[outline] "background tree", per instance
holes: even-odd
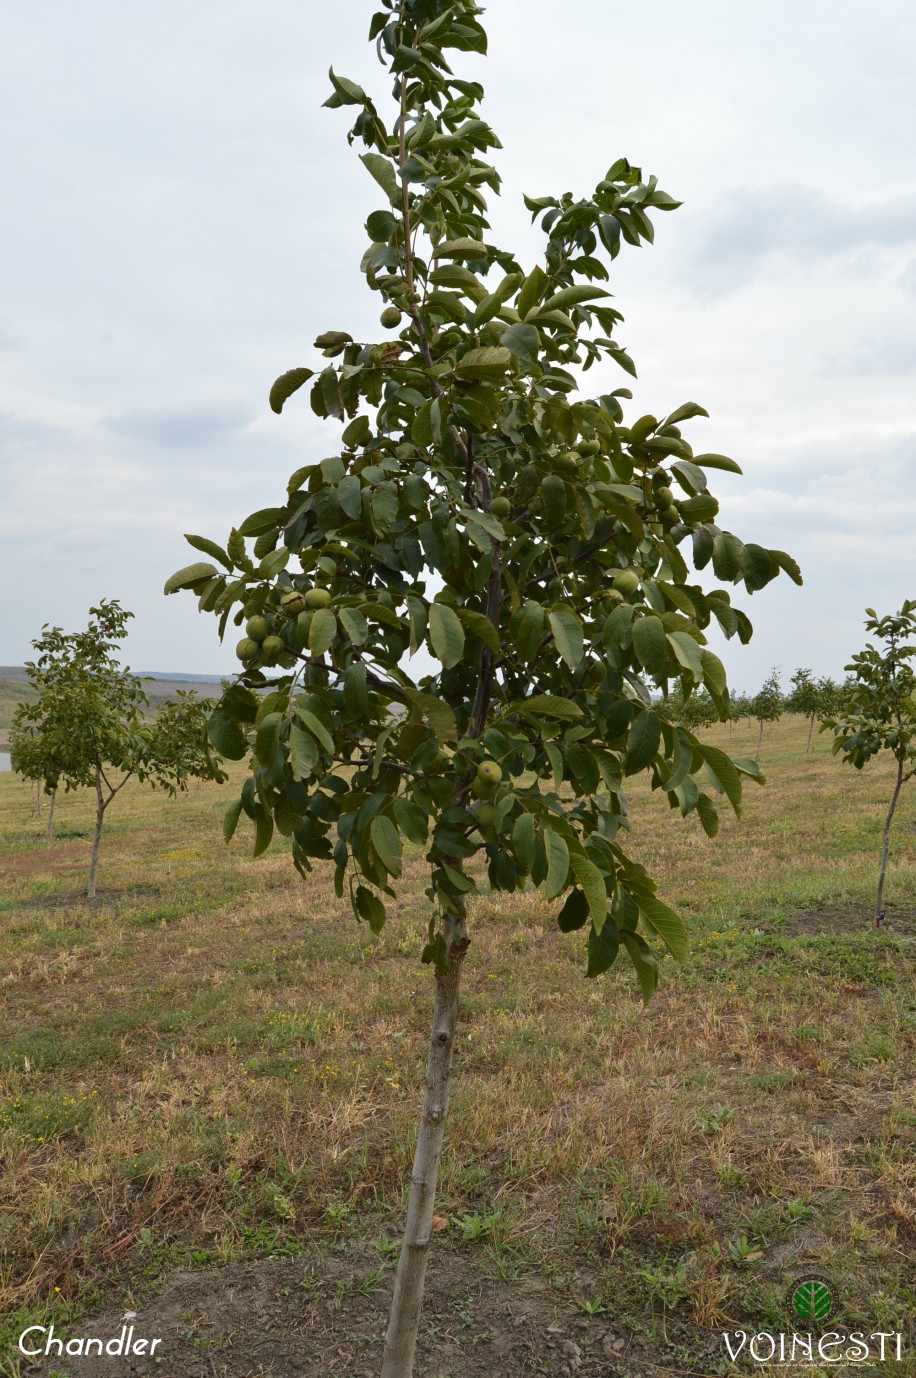
[[[809,727],[805,750],[806,754],[810,751],[814,725],[821,704],[820,681],[816,681],[811,669],[799,668],[791,677],[791,689],[785,700],[786,711],[802,715],[808,719]]]
[[[750,706],[752,714],[759,724],[758,742],[755,760],[759,763],[765,723],[778,721],[782,715],[784,704],[778,668],[774,668],[764,682],[761,688],[753,698]]]
[[[708,727],[720,719],[720,713],[708,691],[704,689],[694,692],[686,692],[681,684],[677,683],[663,706],[664,713],[669,722],[682,725],[691,729]]]
[[[32,643],[38,655],[25,666],[38,698],[32,703],[20,703],[14,713],[10,742],[12,767],[42,784],[52,798],[61,783],[67,791],[81,787],[95,788],[97,803],[86,896],[95,898],[100,843],[106,811],[126,783],[133,777],[174,794],[193,777],[225,780],[214,759],[207,737],[208,708],[192,694],[180,693],[152,718],[148,717],[149,701],[140,679],[118,663],[115,651],[132,616],[115,601],[103,601],[91,610],[87,630],[71,634],[46,626],[41,637]]]
[[[816,718],[819,724],[835,717],[841,711],[841,707],[849,687],[848,683],[841,685],[828,676],[820,676],[816,682]]]
[[[19,711],[25,705],[19,704],[14,717],[10,744],[11,768],[28,780],[35,782],[37,798],[40,802],[42,789],[48,794],[49,800],[47,813],[46,836],[49,842],[53,840],[53,817],[60,770],[59,762],[53,754],[48,739],[27,723],[17,721]],[[39,801],[38,813],[39,819],[41,814]]]
[[[245,628],[237,649],[244,671],[210,718],[210,739],[225,756],[250,759],[251,773],[225,821],[228,838],[243,814],[254,827],[256,856],[268,847],[275,829],[292,840],[292,860],[305,876],[317,859],[334,861],[336,890],[377,933],[397,892],[405,841],[423,849],[429,868],[430,935],[423,956],[434,967],[436,994],[422,1112],[382,1370],[384,1378],[411,1374],[447,1110],[462,965],[469,945],[468,901],[481,891],[535,887],[560,905],[559,927],[587,932],[587,975],[597,977],[625,950],[647,999],[658,981],[654,938],[679,959],[687,950],[683,924],[625,850],[626,778],[646,771],[682,815],[696,811],[710,836],[717,830],[716,795],[740,809],[742,776],[758,773],[669,721],[663,696],[671,684],[705,688],[724,716],[727,676],[705,639],[711,621],[746,643],[752,627],[722,584],[760,589],[783,571],[801,582],[794,560],[720,529],[707,471],[739,467],[721,454],[694,453],[680,426],[705,411],[695,403],[625,422],[614,370],[635,371],[614,333],[620,318],[603,283],[622,243],[652,242],[652,216],[679,204],[623,158],[613,164],[592,195],[525,198],[545,237],[543,261],[529,268],[487,238],[486,190],[499,191],[499,177],[484,155],[499,142],[480,114],[481,86],[452,74],[446,51],[486,52],[486,38],[474,0],[391,0],[373,16],[369,33],[393,80],[395,107],[387,123],[360,85],[331,71],[331,107],[352,106],[364,166],[381,190],[381,205],[368,217],[363,272],[382,302],[383,340],[358,341],[341,329],[318,336],[324,366],[292,368],[270,390],[274,411],[307,382],[314,413],[343,426],[337,452],[294,473],[285,494],[243,521],[223,546],[198,535],[187,540],[207,557],[170,577],[165,591],[194,590],[202,609]],[[690,557],[698,570],[711,566],[717,586],[707,593],[689,572]],[[593,395],[579,392],[578,371],[597,374]]]
[[[880,618],[873,609],[867,609],[866,629],[884,643],[880,648],[869,642],[845,668],[852,674],[843,698],[842,717],[825,720],[821,728],[834,731],[833,751],[859,770],[873,757],[888,753],[895,759],[895,783],[885,821],[875,908],[875,923],[879,928],[884,917],[883,899],[892,825],[903,786],[916,775],[916,675],[910,662],[916,655],[916,600],[906,600],[898,613]]]

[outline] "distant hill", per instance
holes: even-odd
[[[209,675],[199,675],[169,672],[133,671],[140,678],[150,678],[156,681],[169,682],[178,682],[182,684],[220,684],[223,679],[231,676]],[[24,667],[0,666],[0,680],[22,682],[27,680],[27,673]]]
[[[218,685],[222,683],[223,679],[231,678],[231,674],[223,675],[198,675],[145,671],[134,671],[141,678],[149,677],[157,681],[168,682],[180,682],[184,684],[213,684]]]
[[[138,676],[147,680],[144,687],[153,707],[157,707],[164,701],[175,696],[177,691],[196,692],[199,697],[210,699],[218,697],[223,676],[191,676],[167,673],[154,673],[147,679],[148,672]],[[33,701],[35,696],[28,683],[26,671],[23,667],[0,667],[0,750],[5,749],[9,728],[15,708],[21,701]]]

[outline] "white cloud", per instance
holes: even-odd
[[[52,0],[8,15],[0,61],[5,253],[11,272],[0,321],[1,425],[0,581],[11,590],[0,626],[0,662],[21,664],[43,620],[77,626],[101,595],[119,596],[133,610],[130,661],[159,668],[219,672],[234,664],[191,598],[161,598],[163,578],[188,559],[183,530],[223,538],[233,522],[282,495],[290,471],[333,451],[337,428],[318,421],[300,395],[278,419],[266,408],[269,383],[290,365],[314,362],[311,340],[325,328],[374,331],[379,308],[357,271],[375,188],[345,143],[346,113],[322,111],[330,63],[386,99],[386,83],[365,40],[370,4],[349,0],[329,10],[285,0],[164,1],[151,8]],[[863,607],[893,607],[914,590],[913,294],[916,290],[916,185],[910,147],[916,116],[916,10],[902,0],[873,0],[866,23],[853,0],[813,0],[776,18],[771,7],[723,0],[650,0],[627,9],[585,0],[560,12],[546,0],[502,0],[487,13],[492,56],[460,61],[488,84],[487,113],[503,140],[504,201],[493,208],[494,237],[533,259],[541,239],[521,205],[521,192],[587,191],[619,154],[641,164],[686,205],[658,223],[657,247],[619,257],[610,284],[626,320],[620,334],[640,368],[635,405],[657,413],[691,397],[709,407],[712,419],[691,424],[696,445],[736,455],[747,477],[715,476],[725,521],[743,536],[791,550],[806,571],[802,592],[780,582],[749,602],[757,632],[750,648],[726,651],[735,682],[750,687],[776,662],[838,672],[860,639]],[[589,389],[627,382],[610,371]]]

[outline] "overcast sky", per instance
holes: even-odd
[[[289,366],[315,363],[311,340],[329,327],[371,336],[380,306],[357,270],[376,188],[346,144],[347,112],[322,110],[329,64],[385,98],[386,84],[366,39],[369,0],[160,0],[144,7],[115,0],[37,0],[7,7],[0,59],[0,155],[4,171],[0,287],[0,664],[22,664],[43,621],[76,629],[98,598],[115,597],[137,614],[127,649],[133,668],[200,673],[230,672],[235,660],[191,595],[162,598],[163,579],[192,558],[183,531],[224,539],[232,523],[282,497],[291,470],[333,452],[339,428],[316,421],[303,393],[277,418],[266,405],[270,382]],[[626,318],[618,336],[638,363],[637,405],[660,416],[687,399],[705,404],[712,419],[690,423],[694,447],[733,454],[745,477],[714,476],[724,524],[744,538],[791,551],[806,575],[801,591],[784,579],[743,603],[756,626],[752,645],[724,652],[734,687],[755,689],[772,665],[837,674],[863,638],[864,607],[890,612],[916,593],[916,160],[916,7],[904,0],[777,0],[566,0],[496,0],[486,17],[491,56],[458,61],[488,86],[484,112],[502,139],[503,200],[493,206],[493,239],[533,262],[540,237],[529,229],[521,194],[588,193],[618,155],[630,158],[686,204],[657,222],[656,247],[622,252],[609,283]],[[610,371],[590,391],[628,382]]]

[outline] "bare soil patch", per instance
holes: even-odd
[[[80,838],[71,842],[57,842],[32,850],[7,853],[0,868],[0,877],[11,880],[20,880],[36,875],[43,875],[69,869],[77,859],[81,862],[88,858],[88,843]],[[44,843],[44,831],[35,833],[35,841]],[[29,898],[28,903],[37,904],[42,901],[38,898]]]
[[[121,1378],[165,1373],[169,1378],[370,1378],[378,1374],[392,1278],[391,1268],[379,1282],[379,1256],[363,1245],[342,1254],[328,1252],[229,1265],[220,1269],[176,1271],[167,1278],[161,1296],[137,1307],[126,1302],[71,1326],[73,1336],[117,1337],[124,1325],[133,1325],[135,1337],[161,1338],[156,1360],[147,1356],[74,1358],[81,1378]],[[685,1371],[682,1360],[666,1359],[662,1346],[648,1343],[613,1323],[609,1315],[586,1316],[568,1293],[561,1293],[545,1278],[531,1274],[511,1283],[496,1283],[475,1260],[449,1251],[431,1259],[416,1368],[423,1378],[517,1378],[533,1374],[593,1378],[630,1378],[655,1372],[704,1373],[703,1367]],[[23,1372],[47,1377],[62,1361],[39,1360]],[[709,1358],[718,1353],[717,1337],[709,1339]]]
[[[876,931],[872,907],[847,905],[843,906],[832,906],[795,912],[778,928],[781,934],[794,937],[832,936],[844,936]],[[916,914],[909,910],[888,905],[880,931],[896,936],[916,937]]]

